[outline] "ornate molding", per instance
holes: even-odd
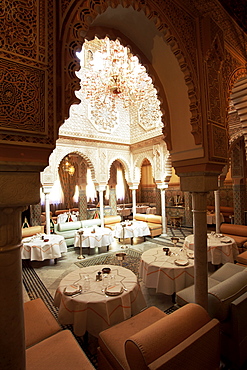
[[[65,21],[62,27],[65,35],[63,42],[64,56],[62,63],[62,69],[64,71],[64,82],[62,88],[65,103],[62,111],[63,116],[61,119],[67,118],[70,106],[79,102],[73,93],[79,89],[79,82],[75,74],[79,67],[79,61],[76,56],[76,52],[80,50],[84,41],[85,36],[93,19],[99,14],[105,11],[108,6],[115,7],[119,5],[126,7],[132,6],[135,10],[144,12],[148,19],[153,21],[158,31],[160,31],[166,41],[170,46],[171,50],[174,54],[185,77],[185,82],[188,88],[188,95],[190,102],[192,133],[194,137],[196,144],[201,144],[202,140],[202,135],[201,122],[199,112],[199,105],[197,93],[192,70],[187,61],[189,57],[187,58],[188,53],[184,51],[188,45],[184,45],[179,41],[171,27],[166,26],[168,23],[172,24],[175,10],[178,17],[182,17],[182,19],[176,18],[176,23],[173,27],[181,23],[182,27],[188,22],[189,17],[171,1],[162,2],[156,1],[149,2],[148,7],[146,2],[127,0],[124,3],[120,0],[113,2],[109,0],[102,0],[99,2],[91,1],[88,8],[82,0],[79,4],[73,4],[70,9],[70,15],[69,22]],[[167,143],[168,149],[171,149],[170,130],[169,122],[166,118],[163,129],[164,139]],[[195,32],[190,33],[190,40],[189,37],[189,32],[187,32],[187,39],[190,44],[194,44],[194,51],[193,55],[194,62],[194,66],[196,65],[195,58],[196,51]],[[194,32],[196,25],[192,26],[193,22],[191,16],[189,28],[194,27]],[[183,39],[185,29],[181,27],[181,39]],[[165,15],[167,10],[169,14],[170,19]]]

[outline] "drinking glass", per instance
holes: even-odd
[[[102,279],[102,292],[105,292],[105,290],[108,286],[109,282],[109,274],[103,274]]]
[[[88,292],[90,289],[90,279],[89,275],[84,275],[83,280],[83,292]]]

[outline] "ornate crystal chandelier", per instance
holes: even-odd
[[[81,86],[86,98],[93,105],[98,109],[106,104],[110,109],[115,109],[117,102],[122,102],[123,106],[126,108],[132,105],[144,102],[153,91],[158,92],[153,88],[152,80],[148,75],[144,66],[140,64],[138,58],[132,54],[128,48],[121,45],[119,40],[113,41],[108,38],[102,39],[95,38],[93,41],[85,41],[82,52],[78,55],[80,58],[82,67],[77,74],[81,81]]]

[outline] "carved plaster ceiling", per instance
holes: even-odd
[[[162,135],[162,114],[160,108],[160,102],[157,97],[157,92],[152,83],[152,81],[145,69],[139,62],[138,58],[133,55],[128,48],[122,46],[118,40],[113,41],[106,38],[103,40],[96,38],[91,41],[85,41],[82,51],[78,56],[81,61],[81,69],[76,73],[81,82],[81,89],[76,92],[77,97],[81,100],[81,104],[72,106],[70,110],[70,117],[61,127],[59,132],[61,136],[80,137],[119,143],[131,144],[150,139],[154,137]]]

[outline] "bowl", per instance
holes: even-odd
[[[102,271],[104,274],[109,274],[111,271],[111,269],[109,268],[103,268]]]

